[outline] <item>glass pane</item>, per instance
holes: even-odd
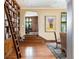
[[[30,17],[29,21],[31,22],[32,20]]]
[[[29,19],[27,17],[25,21],[28,22]]]
[[[26,29],[25,27],[26,32],[31,32],[32,30],[32,19],[31,18],[27,18],[25,22],[25,25]]]
[[[62,22],[66,21],[67,19],[66,20],[67,17],[66,16],[62,16]]]
[[[62,12],[61,14],[62,18],[61,16],[62,20],[60,21],[67,21],[67,13],[66,12]]]
[[[31,28],[32,27],[32,23],[29,23],[29,27]]]
[[[61,15],[61,32],[67,32],[67,12],[62,12]]]
[[[27,29],[29,24],[27,23],[26,23],[26,24]]]
[[[62,33],[63,32],[67,32],[67,24],[66,23],[62,23],[61,28]]]

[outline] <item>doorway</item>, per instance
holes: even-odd
[[[30,17],[25,17],[25,34],[28,35],[37,35],[38,31],[38,16],[28,16]]]

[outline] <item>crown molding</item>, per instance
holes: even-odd
[[[58,8],[46,7],[21,7],[21,9],[68,9],[66,8]]]

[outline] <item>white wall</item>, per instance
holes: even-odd
[[[56,18],[56,30],[54,31],[59,32],[60,32],[61,28],[60,30],[61,26],[60,22],[61,24],[60,18],[61,20],[61,12],[65,10],[58,10],[52,9],[54,10],[45,10],[39,11],[39,16],[38,23],[39,27],[38,25],[39,29],[39,35],[48,40],[55,40],[55,38],[53,37],[55,37],[53,32],[45,32],[45,16],[55,16]]]
[[[25,33],[25,29],[24,20],[24,16],[27,11],[33,11],[38,13],[38,33],[39,35],[47,40],[54,40],[54,33],[52,32],[45,32],[45,16],[55,16],[56,18],[56,31],[59,32],[60,32],[61,25],[60,22],[61,16],[61,12],[65,12],[67,10],[63,9],[31,9],[33,10],[27,9],[29,10],[25,9],[22,9],[20,15],[21,13],[21,18],[19,19],[21,19],[20,23],[21,21],[20,25],[21,23],[20,28],[20,30],[21,28],[20,33],[22,37]]]

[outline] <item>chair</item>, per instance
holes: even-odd
[[[59,45],[61,44],[60,34],[59,33],[61,32],[54,32],[55,39],[56,43],[56,49],[58,46]]]
[[[64,51],[66,55],[67,45],[67,41],[66,43],[67,39],[67,33],[61,32],[60,32],[61,44],[61,49],[63,53]]]

